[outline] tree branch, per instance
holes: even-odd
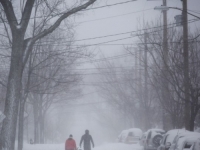
[[[17,19],[14,12],[13,7],[11,2],[7,0],[0,0],[0,4],[1,3],[3,7],[8,20],[9,24],[11,28],[12,29],[16,28],[16,27],[18,24]]]
[[[31,14],[32,10],[35,0],[27,0],[26,3],[22,16],[20,24],[21,24],[21,28],[24,29],[26,29],[29,21],[30,19]]]
[[[52,26],[47,29],[46,29],[42,32],[41,32],[37,35],[34,37],[33,38],[34,42],[35,41],[41,38],[54,31],[60,24],[63,20],[79,11],[83,10],[84,9],[85,9],[96,1],[97,0],[89,0],[88,2],[80,6],[76,7],[65,13],[59,18],[57,20]]]
[[[46,29],[42,32],[38,33],[37,35],[32,38],[28,39],[27,46],[28,47],[25,47],[24,53],[27,53],[24,56],[23,62],[25,65],[27,61],[30,53],[32,50],[33,44],[39,39],[40,39],[45,36],[51,33],[58,27],[59,27],[60,24],[63,20],[79,11],[83,10],[84,9],[85,9],[96,1],[97,0],[89,0],[88,2],[80,6],[76,7],[65,13],[59,18],[57,20],[54,24],[47,29]],[[32,0],[30,1],[35,1],[33,0]]]

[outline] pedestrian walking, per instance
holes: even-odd
[[[65,150],[76,150],[76,144],[75,140],[74,140],[72,135],[70,134],[69,138],[66,140],[65,145]]]
[[[94,143],[92,137],[89,133],[89,130],[85,130],[85,133],[82,137],[80,143],[80,148],[83,141],[83,144],[84,150],[91,150],[91,143],[92,143],[94,149]]]

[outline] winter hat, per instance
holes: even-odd
[[[89,130],[85,130],[85,133],[88,134],[89,134]]]

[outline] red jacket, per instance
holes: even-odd
[[[65,150],[76,150],[76,143],[74,139],[70,138],[68,138],[65,143]]]

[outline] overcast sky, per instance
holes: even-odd
[[[160,11],[154,10],[154,7],[162,5],[162,0],[146,1],[148,0],[138,0],[132,2],[96,9],[86,11],[82,13],[77,17],[75,19],[76,25],[75,29],[76,35],[76,40],[99,37],[116,34],[133,31],[137,31],[137,29],[143,27],[140,27],[142,20],[147,21],[153,21],[157,19],[162,18],[162,14]],[[90,51],[95,53],[97,55],[92,59],[98,59],[103,56],[106,57],[111,57],[119,55],[127,52],[123,50],[123,46],[117,45],[116,46],[112,45],[108,45],[102,44],[102,45],[87,47]],[[75,42],[78,46],[84,44],[88,45],[100,43],[130,37],[132,33],[127,33],[129,34],[125,34],[102,38],[93,39]],[[200,17],[200,4],[199,0],[188,0],[188,10],[198,11],[198,13],[191,12]],[[125,2],[131,0],[99,0],[91,7],[96,7]],[[175,22],[174,16],[182,13],[178,10],[174,10],[170,9],[168,12],[168,21]],[[182,8],[181,0],[167,0],[167,5],[171,7],[177,7]],[[107,44],[130,44],[135,42],[136,38],[129,39],[113,42]],[[81,65],[81,68],[95,68],[97,63],[92,63],[88,62]],[[95,87],[87,85],[87,88],[84,87],[85,93],[89,93],[95,91]],[[86,83],[91,82],[91,76],[98,76],[94,74],[90,76],[86,75],[84,76],[86,80],[83,81]],[[200,25],[199,20],[191,24],[193,28]],[[85,73],[95,72],[95,70],[81,70]],[[129,59],[126,57],[121,57],[120,60]],[[189,19],[194,19],[194,17],[189,16]],[[91,99],[88,97],[91,95],[87,95],[87,99]],[[140,19],[140,23],[138,22]],[[89,77],[89,81],[87,80]]]

